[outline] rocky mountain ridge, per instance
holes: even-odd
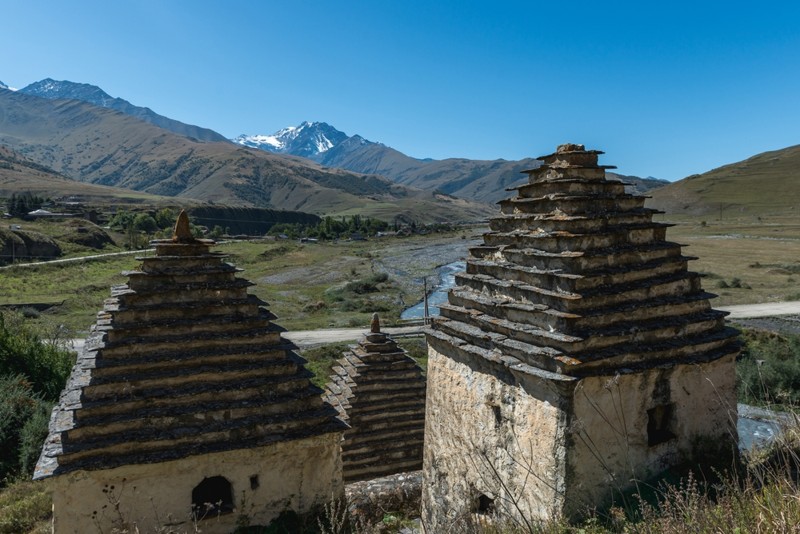
[[[90,84],[67,81],[59,81],[49,78],[27,85],[18,91],[22,93],[49,99],[70,99],[83,101],[97,106],[115,110],[168,130],[178,134],[204,141],[224,142],[228,140],[224,136],[210,129],[184,123],[158,114],[146,107],[137,106],[121,98],[116,98],[111,96],[99,87]]]
[[[382,177],[326,168],[305,159],[246,148],[227,142],[205,142],[179,135],[121,113],[77,100],[48,99],[23,93],[0,89],[0,143],[8,146],[35,163],[48,167],[69,178],[88,183],[113,186],[156,195],[210,201],[221,204],[294,210],[333,215],[358,213],[390,220],[397,218],[422,222],[458,221],[479,219],[492,211],[492,207],[398,184]]]
[[[522,171],[538,167],[540,162],[533,158],[514,161],[500,159],[494,160],[474,160],[463,158],[450,158],[442,160],[413,158],[381,143],[370,141],[358,135],[349,136],[325,122],[305,122],[297,126],[284,128],[270,135],[242,135],[231,140],[235,143],[271,152],[290,154],[307,158],[326,166],[362,173],[381,175],[401,184],[439,192],[482,202],[497,202],[507,196],[506,189],[527,180]],[[616,177],[632,184],[631,190],[641,194],[655,187],[659,187],[669,182],[663,180],[609,174],[612,178]]]

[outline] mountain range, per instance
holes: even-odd
[[[508,196],[507,188],[526,180],[521,171],[538,167],[540,162],[533,158],[514,161],[502,160],[472,160],[464,158],[452,158],[441,160],[413,158],[381,143],[370,141],[358,135],[349,136],[324,122],[305,122],[295,127],[288,127],[269,135],[241,135],[231,140],[238,144],[275,153],[290,154],[307,158],[329,167],[339,168],[361,173],[382,175],[400,184],[431,190],[484,202],[496,202]],[[617,178],[632,184],[632,191],[642,193],[669,183],[665,180],[608,174],[613,178]]]
[[[326,168],[308,160],[246,148],[227,142],[207,142],[177,134],[125,114],[78,100],[48,99],[24,93],[0,89],[0,142],[37,164],[77,181],[124,188],[156,195],[211,201],[222,204],[273,208],[331,214],[361,213],[390,220],[394,217],[421,222],[473,220],[492,212],[491,207],[466,200],[403,186],[382,177]]]
[[[226,141],[225,137],[210,129],[183,123],[160,115],[148,108],[136,106],[121,98],[113,98],[100,88],[91,84],[52,80],[50,77],[19,89],[19,92],[48,99],[70,99],[83,101],[101,107],[115,110],[181,135],[204,141]]]
[[[13,92],[0,81],[0,144],[8,146],[0,155],[0,195],[25,175],[26,185],[41,187],[50,182],[56,190],[68,183],[80,188],[79,182],[120,187],[148,194],[242,205],[298,209],[327,214],[365,214],[391,218],[397,216],[420,221],[473,219],[497,212],[485,203],[508,197],[507,187],[523,180],[518,171],[538,166],[537,159],[484,161],[455,158],[439,160],[413,158],[383,144],[348,135],[323,122],[306,122],[268,135],[242,136],[229,140],[210,129],[181,123],[107,94],[93,85],[47,79]],[[670,184],[662,180],[608,174],[631,184],[631,191],[652,195],[649,205],[673,213],[701,215],[727,209],[758,212],[800,209],[800,182],[796,179],[800,165],[800,145],[763,154]],[[119,192],[100,188],[98,194]]]

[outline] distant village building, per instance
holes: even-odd
[[[501,216],[492,219],[482,245],[471,249],[467,264],[427,336],[429,347],[422,520],[429,532],[447,531],[459,517],[490,516],[496,511],[517,521],[573,516],[609,502],[612,493],[687,460],[711,456],[718,460],[736,454],[736,401],[734,362],[740,347],[736,331],[724,325],[725,313],[711,309],[698,274],[689,272],[680,245],[665,240],[667,224],[652,222],[654,211],[643,207],[645,198],[624,193],[624,183],[606,180],[605,167],[596,163],[600,152],[569,144],[546,156],[513,198],[501,202]]]
[[[352,427],[345,431],[342,445],[343,475],[345,482],[367,480],[403,472],[418,470],[422,467],[422,456],[425,408],[425,380],[419,366],[391,337],[381,331],[378,316],[374,313],[370,331],[337,362],[331,382],[326,386],[326,399],[338,410],[341,419]]]
[[[267,524],[283,511],[305,512],[342,494],[340,444],[345,426],[336,416],[336,411],[321,399],[321,390],[310,383],[309,374],[260,300],[246,292],[251,283],[236,277],[237,269],[223,261],[224,255],[209,251],[212,241],[192,239],[186,215],[181,213],[173,239],[156,241],[156,256],[140,258],[141,270],[128,272],[128,284],[113,287],[52,415],[50,430],[33,478],[49,479],[53,492],[53,526],[56,533],[110,532],[114,527],[150,532],[162,527],[188,532],[196,521],[202,533],[232,533],[241,513],[253,524]]]

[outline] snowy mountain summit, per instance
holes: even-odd
[[[322,122],[310,122],[306,121],[297,126],[284,128],[270,135],[249,135],[243,134],[231,140],[235,143],[253,148],[279,153],[299,156],[319,161],[324,153],[349,139],[347,135],[326,123]]]
[[[1,81],[0,82],[0,89],[9,89],[9,87]]]

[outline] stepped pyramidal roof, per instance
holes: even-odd
[[[344,430],[333,408],[321,400],[321,390],[312,385],[303,360],[293,352],[294,346],[281,337],[282,329],[273,323],[274,316],[264,308],[265,303],[246,291],[253,284],[236,276],[238,269],[223,261],[226,255],[209,251],[213,241],[192,238],[186,213],[180,213],[173,239],[155,241],[156,255],[140,258],[141,270],[127,272],[128,284],[112,287],[112,297],[106,300],[51,418],[49,433],[33,478],[42,478],[81,469],[91,470],[172,460],[194,455],[254,447]]]
[[[341,419],[352,427],[345,431],[342,446],[343,474],[345,482],[372,479],[392,474],[420,469],[422,464],[425,406],[425,380],[418,365],[391,337],[381,332],[379,318],[374,313],[370,331],[337,362],[330,382],[326,387],[326,398],[338,411]]]
[[[429,345],[469,352],[514,369],[569,378],[659,366],[673,362],[711,361],[740,350],[735,330],[724,325],[725,312],[710,309],[710,294],[702,290],[699,275],[687,270],[687,262],[693,258],[682,255],[680,245],[665,240],[669,225],[651,220],[658,211],[644,208],[645,197],[625,194],[625,183],[605,179],[605,166],[597,165],[599,150],[585,150],[584,145],[560,145],[555,153],[541,157],[542,167],[528,171],[529,182],[516,188],[515,197],[500,202],[501,215],[492,219],[482,245],[471,249],[465,272],[456,276],[456,286],[449,292],[448,303],[440,305],[441,315],[428,334]]]

